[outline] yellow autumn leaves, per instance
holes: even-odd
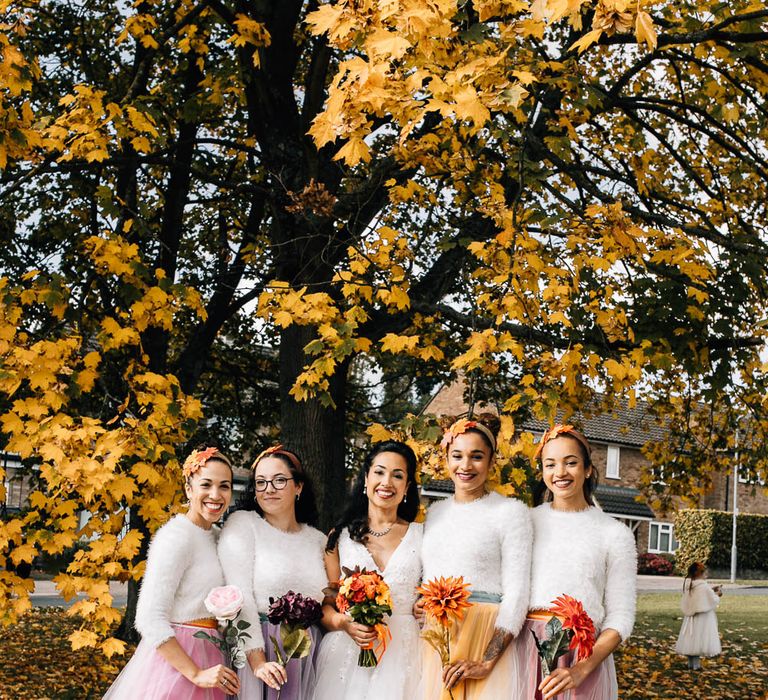
[[[525,54],[518,55],[521,37],[543,38],[548,27],[565,19],[574,29],[582,29],[582,13],[588,6],[594,9],[592,28],[570,47],[583,52],[604,36],[628,33],[634,26],[637,41],[654,50],[658,42],[652,19],[639,0],[571,0],[497,1],[472,3],[483,29],[473,35],[469,28],[465,37],[457,33],[456,16],[461,10],[454,0],[425,3],[418,0],[393,0],[389,2],[328,2],[307,16],[307,24],[316,35],[325,34],[331,44],[343,52],[356,45],[363,52],[342,62],[332,83],[324,111],[316,117],[310,130],[319,148],[342,137],[347,140],[334,156],[350,167],[371,159],[369,139],[373,126],[372,118],[387,115],[399,123],[401,144],[429,113],[438,112],[442,118],[468,124],[472,133],[488,124],[492,111],[506,113],[519,122],[526,117],[520,108],[536,78],[529,70],[515,70],[525,63]]]
[[[167,283],[161,273],[152,279],[141,265],[136,249],[118,236],[88,238],[84,246],[104,280],[122,278],[137,297],[129,311],[104,317],[99,347],[84,347],[83,339],[73,331],[53,340],[36,338],[19,329],[38,305],[47,307],[53,314],[62,315],[68,303],[68,291],[55,280],[35,271],[25,276],[21,286],[14,288],[7,279],[0,280],[0,358],[4,370],[0,375],[0,390],[10,403],[0,419],[8,451],[24,459],[34,459],[44,489],[33,490],[29,497],[30,510],[0,522],[0,549],[7,550],[12,564],[30,563],[40,553],[57,554],[79,542],[84,543],[66,572],[55,581],[66,598],[83,591],[89,597],[74,604],[68,613],[88,619],[89,629],[76,632],[71,640],[74,645],[98,645],[107,656],[122,650],[123,644],[107,634],[121,614],[113,607],[106,579],[126,580],[140,577],[143,568],[131,564],[144,538],[138,530],[125,531],[131,511],[153,529],[167,519],[169,511],[180,507],[179,490],[180,469],[176,457],[176,444],[187,438],[189,427],[201,417],[200,401],[184,395],[175,376],[150,372],[141,355],[141,332],[151,326],[168,328],[178,311],[202,310],[197,293],[181,285]],[[139,350],[123,378],[127,392],[121,405],[114,403],[108,420],[80,415],[74,399],[93,392],[102,364],[128,344]],[[31,583],[6,570],[0,572],[0,620],[13,621],[30,606],[25,594]],[[81,521],[82,511],[90,515]]]

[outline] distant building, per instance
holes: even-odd
[[[0,517],[5,517],[19,512],[27,504],[28,496],[32,489],[32,478],[28,471],[23,468],[20,458],[13,453],[0,452],[0,463],[4,470],[3,484],[6,497],[0,503]]]
[[[649,441],[660,441],[666,439],[663,429],[649,418],[643,405],[639,404],[634,408],[620,408],[609,414],[595,416],[583,422],[583,428],[593,448],[593,462],[599,473],[599,485],[595,495],[599,506],[607,513],[626,524],[634,533],[639,553],[674,553],[678,546],[674,531],[674,514],[657,514],[642,500],[640,474],[651,466],[641,451],[642,446]],[[469,410],[464,400],[464,383],[460,380],[440,388],[424,409],[422,413],[434,415],[463,415]],[[712,488],[700,499],[699,507],[727,511],[732,510],[732,470],[728,473],[714,474]],[[768,490],[739,478],[738,505],[740,513],[768,514]],[[448,479],[426,483],[422,489],[423,495],[431,499],[448,497],[453,491],[453,484]],[[521,429],[540,435],[550,426],[541,421],[531,420],[522,424]],[[475,412],[490,410],[496,412],[492,406],[475,407]]]

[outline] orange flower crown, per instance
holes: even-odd
[[[495,452],[496,446],[496,439],[491,430],[481,423],[473,420],[463,419],[459,419],[452,424],[444,433],[441,443],[442,448],[447,451],[455,438],[471,429],[477,430],[484,434],[489,440]]]
[[[267,456],[274,455],[278,455],[285,456],[291,463],[295,470],[302,472],[303,470],[301,464],[296,455],[289,451],[284,449],[283,444],[279,444],[267,448],[260,453],[255,459],[251,465],[251,470],[255,470],[260,460]]]
[[[575,429],[573,425],[556,424],[551,428],[545,431],[539,443],[536,451],[534,455],[534,459],[539,458],[545,444],[559,436],[564,434],[577,440],[585,448],[588,455],[591,455],[591,447],[585,436]]]
[[[208,447],[198,450],[193,450],[183,463],[182,470],[183,476],[187,479],[205,465],[207,461],[214,457],[219,458],[227,464],[230,464],[229,460],[215,447]]]

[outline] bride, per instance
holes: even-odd
[[[352,569],[357,566],[379,572],[389,586],[392,599],[392,615],[385,619],[392,637],[376,667],[368,668],[357,666],[359,650],[377,642],[374,628],[353,622],[350,617],[337,611],[330,598],[325,600],[323,624],[330,631],[322,640],[317,659],[317,681],[314,700],[410,700],[415,697],[420,675],[419,628],[412,611],[421,577],[420,559],[422,526],[413,522],[419,506],[416,478],[416,457],[410,447],[398,441],[387,441],[378,444],[368,453],[354,483],[347,512],[329,535],[325,559],[328,580],[334,586],[342,576],[341,567]]]

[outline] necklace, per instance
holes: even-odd
[[[369,524],[368,527],[368,534],[378,538],[378,537],[382,537],[388,534],[392,529],[395,523],[391,523],[386,529],[379,531],[372,530]]]

